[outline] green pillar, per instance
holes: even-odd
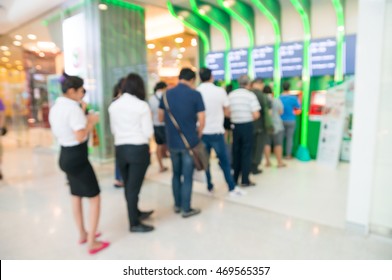
[[[310,46],[311,35],[310,24],[310,0],[290,0],[295,9],[300,15],[304,30],[303,62],[302,79],[303,86],[302,89],[303,94],[302,99],[302,109],[301,126],[301,130],[300,145],[297,151],[296,156],[299,160],[304,161],[310,161],[310,156],[308,146],[308,122],[310,90],[310,52],[309,54]]]
[[[254,73],[253,60],[251,54],[253,49],[255,45],[255,17],[253,9],[250,5],[243,2],[239,0],[231,1],[217,0],[218,4],[233,18],[241,24],[246,30],[249,39],[248,54],[248,74],[251,79],[255,78],[254,77]]]
[[[192,9],[195,13],[212,26],[217,29],[222,33],[225,43],[225,62],[227,59],[228,52],[231,48],[231,23],[229,15],[225,12],[217,7],[207,2],[195,0],[189,0]],[[225,63],[225,82],[230,84],[230,68],[228,63]]]
[[[336,50],[336,59],[335,78],[335,82],[337,83],[342,82],[344,78],[343,69],[343,58],[345,35],[345,31],[344,8],[344,0],[331,0],[336,13],[337,24],[337,28],[336,43],[337,41]]]
[[[274,48],[274,94],[276,98],[280,95],[281,81],[280,55],[279,55],[281,40],[281,24],[280,26],[281,10],[280,5],[278,0],[251,0],[252,2],[261,12],[269,21],[273,27],[275,39]]]
[[[200,40],[199,45],[199,63],[200,67],[204,67],[206,64],[206,56],[210,49],[210,25],[199,16],[186,9],[172,4],[171,1],[167,1],[167,5],[168,9],[172,16],[181,21],[184,25],[198,34]]]

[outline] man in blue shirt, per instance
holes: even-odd
[[[286,138],[285,157],[287,159],[291,159],[292,157],[293,138],[295,130],[296,124],[296,117],[294,113],[294,109],[300,109],[301,107],[297,97],[293,95],[290,95],[290,84],[287,82],[283,82],[283,91],[280,97],[282,103],[284,108],[284,112],[281,116],[284,126],[284,137]]]
[[[170,111],[174,117],[191,148],[195,147],[200,141],[205,124],[205,109],[201,94],[195,90],[196,73],[187,67],[181,70],[179,77],[179,84],[175,87],[167,91],[166,95]],[[169,115],[163,99],[160,103],[159,117],[160,121],[165,121],[166,125],[166,134],[167,142],[170,152],[173,170],[172,185],[175,204],[175,213],[181,213],[184,218],[199,214],[201,210],[191,208],[191,200],[194,166],[193,159],[180,136]]]

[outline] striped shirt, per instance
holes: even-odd
[[[231,122],[235,124],[253,122],[253,117],[252,113],[262,110],[260,104],[255,94],[247,89],[241,88],[236,90],[235,90],[229,94],[229,98],[231,117]]]

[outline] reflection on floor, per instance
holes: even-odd
[[[208,195],[203,183],[195,183],[193,205],[202,209],[202,214],[185,220],[173,213],[170,180],[170,172],[159,174],[156,162],[151,165],[140,197],[142,209],[156,209],[149,222],[156,226],[156,231],[146,234],[129,233],[123,191],[112,187],[113,163],[94,164],[102,190],[102,216],[100,227],[104,238],[112,242],[110,248],[92,257],[88,255],[86,247],[77,244],[77,235],[71,213],[69,192],[63,175],[57,166],[57,153],[43,145],[31,142],[28,147],[18,147],[5,138],[6,145],[3,166],[5,178],[0,184],[0,259],[7,259],[392,259],[392,240],[374,236],[362,236],[349,233],[344,230],[344,219],[348,167],[342,164],[337,171],[327,170],[313,162],[305,164],[290,160],[286,169],[264,169],[264,174],[252,177],[258,186],[247,189],[248,195],[237,199],[227,197],[225,185],[217,163],[213,161],[213,170],[216,192],[213,196]],[[170,166],[168,158],[165,163]]]

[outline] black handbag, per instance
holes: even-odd
[[[163,97],[164,104],[170,118],[173,124],[176,128],[179,133],[181,138],[183,142],[193,159],[193,160],[196,170],[200,171],[205,170],[208,168],[209,162],[209,156],[204,144],[201,140],[195,147],[191,148],[185,136],[182,132],[176,120],[171,112],[167,99],[166,94],[164,94]]]

